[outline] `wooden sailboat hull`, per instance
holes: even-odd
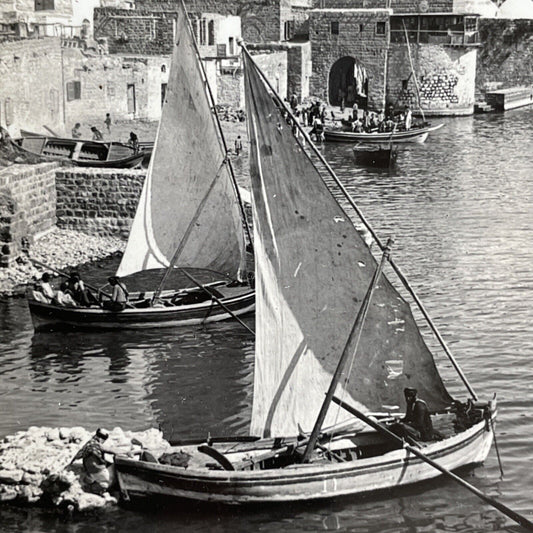
[[[145,152],[135,152],[133,148],[122,143],[114,142],[104,142],[53,137],[48,137],[36,135],[30,135],[11,141],[21,150],[52,160],[67,160],[78,166],[85,167],[108,168],[133,168],[139,166],[146,156]]]
[[[203,470],[171,466],[117,457],[115,463],[119,483],[123,496],[127,498],[159,496],[190,500],[228,504],[245,504],[320,499],[382,491],[434,478],[440,475],[439,471],[402,448],[380,456],[339,463],[297,465],[279,469],[242,471]],[[421,449],[427,456],[449,470],[472,464],[482,463],[489,453],[493,436],[486,422],[482,420],[463,433],[431,444]],[[230,459],[232,454],[225,454]]]
[[[180,326],[188,326],[225,320],[232,318],[230,314],[219,305],[210,300],[195,304],[166,307],[128,308],[118,312],[113,312],[97,307],[67,307],[49,303],[44,303],[28,298],[28,303],[33,325],[36,330],[46,330],[62,328],[99,329],[135,329]],[[221,298],[222,303],[238,317],[253,311],[255,307],[255,292],[247,288],[236,295]]]
[[[359,133],[337,130],[325,129],[324,134],[326,141],[333,142],[350,142],[379,143],[384,143],[392,141],[395,143],[424,143],[430,133],[442,128],[444,124],[436,124],[438,125],[419,128],[414,128],[410,130],[391,133]]]
[[[394,166],[398,153],[397,147],[372,149],[367,149],[356,145],[353,150],[356,163],[367,166],[384,167]]]

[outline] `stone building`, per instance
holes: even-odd
[[[75,37],[85,39],[92,36],[92,25],[94,8],[101,5],[102,0],[1,0],[0,5],[0,38],[21,37],[57,36],[67,38]]]
[[[381,107],[385,101],[386,72],[389,40],[389,20],[392,13],[390,9],[326,9],[314,9],[310,13],[309,31],[313,69],[311,84],[311,93],[334,105],[344,104],[350,106],[357,102],[360,107]]]
[[[44,124],[54,131],[62,131],[65,117],[63,101],[62,58],[62,51],[59,37],[58,38],[32,39],[1,43],[0,51],[0,125],[13,132],[20,128],[41,131]]]
[[[384,107],[387,102],[399,107],[410,104],[416,111],[419,106],[428,114],[441,115],[473,114],[477,50],[479,46],[478,27],[478,16],[457,12],[460,5],[456,0],[389,0],[387,9],[382,9],[378,0],[319,0],[320,8],[309,11],[309,34],[312,50],[313,73],[311,80],[311,92],[335,105],[339,104],[343,95],[347,106],[354,102],[376,109]]]

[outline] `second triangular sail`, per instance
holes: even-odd
[[[235,277],[243,263],[244,251],[244,237],[240,214],[220,139],[215,123],[185,11],[181,8],[176,26],[176,37],[167,92],[152,157],[126,249],[117,273],[123,276],[142,270],[167,267],[178,249],[177,266],[211,269]]]

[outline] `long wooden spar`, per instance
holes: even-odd
[[[382,251],[385,249],[385,245],[380,239],[355,202],[347,190],[337,177],[334,171],[290,110],[279,96],[262,71],[258,68],[257,70],[274,95],[276,95],[279,103],[293,120],[293,122],[301,133],[308,145],[319,159],[326,169],[347,200]],[[479,399],[458,364],[443,338],[425,308],[421,301],[418,297],[405,276],[393,259],[389,257],[389,263],[394,270],[400,280],[415,302],[457,373],[474,400]],[[255,62],[244,44],[240,42],[240,46],[254,64]],[[306,149],[302,144],[302,149]],[[300,142],[298,138],[295,139]]]
[[[401,445],[407,450],[414,455],[464,487],[487,503],[494,507],[529,531],[533,531],[533,523],[525,517],[514,511],[508,507],[494,499],[488,496],[469,483],[431,459],[420,450],[408,444],[401,438],[392,432],[382,424],[367,416],[352,406],[333,396],[333,401],[350,413],[358,418],[385,436]]]
[[[339,361],[320,411],[308,441],[302,460],[304,462],[309,462],[321,432],[322,426],[339,382],[342,376],[345,367],[350,357],[354,357],[357,351],[363,327],[374,291],[377,285],[386,261],[389,255],[393,240],[389,238],[380,262],[377,267],[364,299],[362,303],[342,354]]]
[[[235,319],[246,329],[253,335],[256,333],[234,313],[207,287],[203,285],[198,281],[189,273],[183,268],[179,268],[179,270],[202,290],[208,294],[213,300],[229,314]]]
[[[228,161],[228,167],[235,194],[239,205],[242,222],[245,228],[249,243],[253,250],[253,242],[241,195],[232,164],[231,160],[228,156],[228,149],[221,123],[216,107],[214,98],[201,57],[194,33],[192,29],[190,20],[188,16],[184,2],[181,0],[180,4],[187,21],[187,26],[197,57],[197,64],[199,68],[201,76],[203,80],[207,95],[218,132],[220,141],[225,155]]]

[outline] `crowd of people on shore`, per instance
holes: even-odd
[[[127,305],[129,294],[125,285],[118,277],[112,276],[108,278],[108,284],[112,287],[112,292],[110,295],[99,290],[95,291],[88,289],[78,272],[72,272],[66,280],[61,283],[59,289],[54,290],[51,284],[51,277],[49,273],[45,272],[42,276],[40,281],[34,285],[32,293],[33,299],[42,303],[49,303],[66,307],[100,307],[104,309],[117,312],[123,310]]]

